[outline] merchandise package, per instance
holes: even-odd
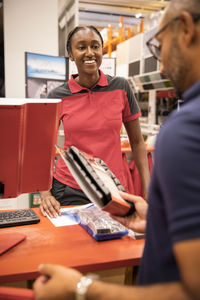
[[[93,205],[90,206],[81,210],[77,210],[77,212],[74,212],[77,216],[79,220],[79,224],[94,238],[98,241],[108,240],[113,239],[121,238],[127,234],[128,230],[122,225],[121,224],[110,217],[109,213],[106,212]]]

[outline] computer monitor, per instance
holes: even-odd
[[[26,77],[29,78],[47,79],[54,80],[58,80],[65,81],[67,77],[66,72],[66,59],[65,57],[53,56],[41,54],[25,52]]]
[[[25,52],[25,70],[26,92],[26,98],[47,98],[47,94],[53,89],[62,84],[68,79],[68,59],[64,57],[46,55],[42,54],[35,53]]]
[[[57,99],[12,99],[0,98],[0,140],[1,144],[0,149],[0,198],[13,198],[23,193],[29,193],[47,190],[51,187],[53,172],[55,153],[55,145],[57,141],[57,135],[59,124],[59,119],[61,100]]]

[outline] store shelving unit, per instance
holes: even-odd
[[[166,117],[175,107],[175,103],[177,100],[171,82],[167,77],[160,73],[160,64],[152,55],[146,45],[147,40],[156,32],[156,27],[150,30],[132,37],[128,40],[121,43],[117,46],[116,57],[117,71],[117,75],[126,77],[128,80],[136,96],[143,116],[140,119],[143,136],[150,136],[157,133],[161,124],[163,123]]]

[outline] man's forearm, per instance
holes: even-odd
[[[151,285],[147,286],[135,287],[116,285],[96,281],[88,288],[87,299],[90,300],[130,300],[186,300],[197,299],[188,294],[181,284],[177,282],[171,283]]]

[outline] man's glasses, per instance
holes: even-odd
[[[167,29],[170,24],[175,21],[180,20],[180,16],[174,18],[170,21],[164,26],[153,36],[146,42],[146,44],[152,54],[157,60],[161,61],[161,48],[157,39],[158,36]],[[193,22],[198,22],[196,21],[200,20],[200,14],[191,14],[192,18],[193,18]]]

